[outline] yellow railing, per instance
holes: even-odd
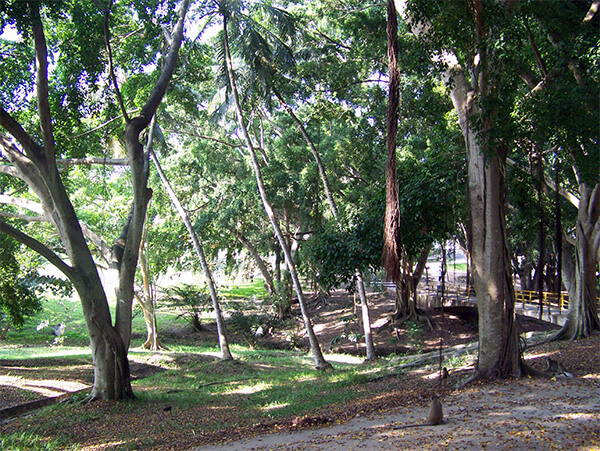
[[[551,305],[556,307],[560,310],[568,308],[569,298],[568,293],[564,292],[558,294],[554,292],[542,292],[542,301],[543,305]],[[517,302],[521,302],[524,308],[526,303],[528,304],[534,304],[538,305],[540,301],[540,294],[538,291],[522,290],[516,290],[515,295]]]
[[[553,306],[561,310],[568,309],[569,301],[569,296],[567,292],[562,292],[558,294],[554,292],[542,292],[542,301],[544,306]],[[539,305],[539,291],[517,290],[515,292],[516,301],[521,302],[523,307],[527,304],[532,304]],[[472,287],[467,288],[463,285],[445,284],[446,296],[470,296],[475,297],[475,293]],[[428,291],[439,292],[441,288],[439,283],[431,282],[427,283],[420,283],[420,289]],[[598,300],[600,305],[600,296]]]

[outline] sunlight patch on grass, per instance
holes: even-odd
[[[26,379],[19,377],[7,375],[8,376],[0,376],[0,386],[16,388],[35,392],[48,397],[58,396],[68,392],[71,392],[83,389],[89,387],[84,383],[55,380],[43,379],[45,380]]]
[[[345,364],[352,365],[358,365],[363,363],[364,357],[351,355],[347,354],[329,354],[325,356],[327,361],[332,362]]]
[[[14,347],[0,348],[0,359],[28,359],[39,358],[62,357],[72,356],[81,357],[91,357],[91,352],[89,347],[68,347],[58,346],[54,347],[40,346],[38,347]]]
[[[232,394],[237,394],[248,395],[258,393],[272,388],[274,384],[264,382],[250,385],[244,385],[234,389],[227,390],[227,393]]]
[[[274,403],[268,404],[261,407],[260,410],[266,412],[274,411],[286,408],[290,406],[290,402],[276,402]]]

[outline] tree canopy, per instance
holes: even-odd
[[[39,303],[23,281],[16,257],[25,245],[59,268],[79,294],[87,319],[97,361],[94,397],[117,398],[131,396],[126,355],[131,342],[131,319],[140,247],[145,239],[149,269],[159,275],[174,269],[200,270],[191,237],[195,236],[212,271],[220,277],[246,267],[259,272],[273,301],[292,296],[286,273],[302,306],[305,286],[356,288],[364,279],[379,278],[384,264],[403,292],[404,302],[413,297],[422,267],[433,244],[455,239],[473,256],[475,285],[486,318],[508,324],[489,332],[489,344],[504,340],[506,355],[518,352],[514,321],[513,267],[523,282],[537,278],[553,290],[570,289],[572,310],[562,335],[576,339],[600,328],[597,307],[600,244],[599,43],[597,2],[573,0],[514,1],[412,0],[376,4],[359,1],[118,0],[10,1],[0,4],[0,29],[17,37],[0,36],[0,237],[2,241],[0,304],[16,324]],[[98,276],[98,266],[114,269],[117,306],[111,313],[108,292]],[[481,371],[488,375],[518,371],[513,364],[493,362]],[[169,180],[182,208],[176,213],[163,180]],[[152,151],[165,172],[162,179],[149,162]],[[317,368],[327,366],[318,349],[313,349]],[[306,328],[311,329],[310,316],[303,311]]]

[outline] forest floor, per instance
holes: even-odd
[[[447,379],[440,382],[436,368],[416,369],[399,378],[385,377],[367,382],[369,391],[378,395],[328,406],[304,416],[269,422],[228,426],[227,430],[203,434],[156,429],[156,422],[166,415],[174,417],[169,420],[182,423],[192,421],[200,431],[207,413],[200,407],[169,412],[154,408],[118,409],[118,413],[101,401],[77,409],[94,421],[71,434],[78,436],[80,449],[112,449],[115,437],[122,437],[133,430],[142,438],[158,434],[152,449],[190,449],[201,445],[211,449],[421,449],[425,448],[442,449],[600,449],[600,333],[590,338],[573,342],[553,342],[535,347],[525,354],[526,362],[537,369],[544,370],[546,356],[558,361],[574,378],[529,378],[473,383],[462,389],[453,388],[472,373],[472,362],[452,368]],[[90,361],[70,361],[58,366],[55,359],[0,360],[0,409],[36,399],[78,390],[92,383]],[[418,354],[446,347],[473,342],[477,339],[476,316],[471,308],[446,309],[426,312],[433,329],[424,324],[408,323],[396,331],[386,326],[374,335],[379,355],[410,353]],[[361,347],[352,340],[352,333],[360,332],[351,298],[337,293],[320,306],[314,323],[324,350],[362,353]],[[429,395],[437,392],[443,400],[446,424],[399,429],[401,425],[424,423]],[[132,360],[132,376],[139,379],[167,367],[158,356],[148,353],[146,357],[135,356]],[[393,310],[387,294],[372,294],[372,319],[380,319]],[[518,316],[521,331],[553,331],[556,326],[529,318]],[[263,339],[262,345],[278,348],[289,347],[289,334],[277,333]],[[0,434],[17,431],[26,426],[26,419],[22,417],[0,424]],[[108,408],[115,417],[108,425],[96,422]],[[298,343],[302,344],[301,328],[297,324]],[[55,421],[49,428],[61,428],[60,421]]]

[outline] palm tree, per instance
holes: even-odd
[[[242,37],[254,46],[254,59],[267,58],[269,51],[265,41],[256,30],[256,25],[249,20],[246,14],[247,6],[244,2],[236,1],[221,0],[218,4],[223,23],[222,35],[223,53],[228,84],[233,100],[233,104],[241,133],[250,157],[258,188],[265,212],[270,221],[283,254],[299,303],[315,364],[318,369],[327,369],[332,367],[324,358],[319,345],[306,304],[303,292],[289,246],[282,232],[279,221],[274,212],[266,192],[260,166],[255,149],[248,131],[241,106],[231,54],[231,50],[228,33],[228,25],[232,23],[244,29]],[[284,18],[287,14],[282,10],[264,5],[257,5],[265,11],[269,10],[278,15],[279,18]],[[263,79],[268,79],[270,74],[265,72]]]
[[[258,25],[252,21],[248,20],[244,28],[244,39],[240,42],[241,54],[252,73],[251,79],[255,90],[260,92],[263,98],[269,100],[273,94],[297,126],[307,144],[316,163],[328,204],[335,221],[339,224],[341,219],[321,157],[312,139],[302,121],[298,118],[290,104],[286,102],[283,95],[275,84],[284,78],[280,74],[293,68],[294,64],[294,58],[292,50],[288,44],[281,36],[287,36],[289,42],[293,41],[293,37],[296,33],[293,17],[285,11],[271,7],[264,7],[263,10],[269,12],[272,20],[280,29],[278,34],[271,33],[266,27]],[[371,329],[369,309],[364,282],[361,270],[357,268],[355,274],[361,305],[367,360],[372,360],[376,358]]]

